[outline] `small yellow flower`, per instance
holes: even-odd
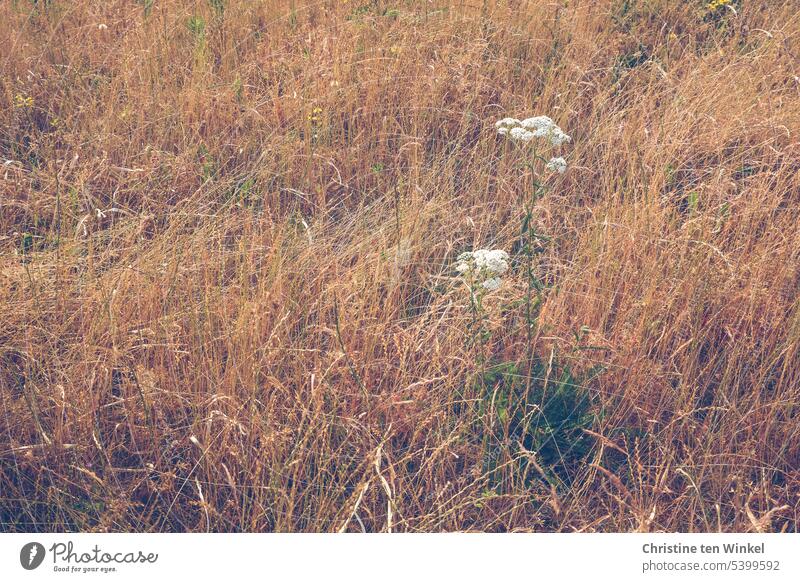
[[[400,50],[400,49],[397,45],[392,45],[389,50],[393,54],[399,54]]]
[[[311,113],[309,113],[307,117],[309,121],[313,124],[318,124],[321,120],[321,115],[323,111],[320,107],[314,107]]]
[[[19,93],[15,95],[14,102],[15,107],[20,108],[32,108],[34,103],[33,97],[23,95]]]
[[[721,8],[728,6],[732,3],[733,0],[711,0],[706,7],[709,12],[717,11]]]

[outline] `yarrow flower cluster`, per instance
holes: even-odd
[[[494,250],[481,249],[471,252],[464,252],[458,256],[456,270],[471,281],[472,285],[480,285],[485,291],[492,291],[498,289],[501,284],[501,277],[509,268],[509,256],[506,251],[498,249]]]
[[[562,174],[566,171],[567,167],[567,161],[562,157],[554,157],[549,160],[545,166],[547,170],[553,171]]]
[[[532,140],[535,136],[535,134],[521,127],[515,127],[510,130],[509,135],[510,139],[520,142],[528,142]]]
[[[571,141],[571,137],[565,133],[552,119],[546,116],[536,116],[521,120],[509,117],[499,120],[495,125],[498,134],[509,137],[512,141],[528,142],[536,138],[546,138],[553,146],[560,146]]]
[[[511,129],[520,126],[520,120],[513,118],[507,117],[496,122],[495,126],[498,134],[503,135],[507,135]]]

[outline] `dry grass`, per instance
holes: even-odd
[[[711,15],[703,2],[611,0],[446,2],[366,0],[307,2],[16,0],[0,6],[0,182],[0,531],[444,531],[796,531],[800,512],[800,25],[797,1],[742,0]],[[463,249],[486,246],[512,250],[519,228],[523,189],[517,157],[494,133],[493,122],[506,115],[550,114],[574,139],[567,152],[572,166],[537,208],[537,227],[552,237],[536,266],[547,283],[534,340],[537,357],[581,378],[598,362],[605,371],[577,387],[592,397],[592,449],[573,466],[570,480],[549,484],[535,463],[521,464],[518,444],[496,436],[491,403],[479,389],[483,363],[467,340],[469,297],[454,278],[453,259]],[[525,279],[517,270],[487,302],[491,361],[524,361],[527,341],[520,315]],[[588,331],[579,348],[573,334],[584,325]],[[487,449],[500,461],[487,471]]]

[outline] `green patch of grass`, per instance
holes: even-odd
[[[505,362],[489,366],[479,379],[481,386],[480,414],[484,449],[484,471],[490,474],[492,485],[499,485],[507,475],[522,475],[525,482],[542,478],[551,485],[562,487],[572,482],[593,447],[593,438],[583,429],[591,429],[600,416],[593,404],[586,384],[602,370],[594,368],[582,375],[574,374],[569,367],[552,360],[546,361],[536,358],[528,370],[527,363]]]

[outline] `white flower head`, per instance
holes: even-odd
[[[498,276],[503,274],[509,269],[509,256],[507,252],[501,249],[493,250],[482,249],[474,252],[473,257],[477,268],[492,276]]]
[[[544,130],[549,131],[552,127],[557,127],[551,118],[544,116],[538,116],[525,119],[520,122],[521,127],[530,130]]]
[[[516,127],[510,130],[509,135],[510,139],[515,140],[513,141],[527,142],[531,141],[535,136],[533,132],[527,130],[521,127]]]
[[[521,120],[509,117],[499,120],[495,125],[497,129],[497,133],[508,137],[514,141],[523,142],[529,142],[535,138],[543,138],[548,140],[553,145],[557,147],[571,141],[571,137],[565,133],[549,116],[535,116]]]
[[[520,121],[516,118],[506,117],[496,122],[495,126],[498,130],[501,128],[510,128],[515,127],[520,125]]]
[[[503,136],[507,135],[512,128],[517,127],[520,123],[518,119],[508,117],[500,120],[495,123],[495,126],[498,134]]]
[[[554,146],[560,146],[564,143],[567,143],[571,141],[571,137],[562,131],[558,126],[554,126],[549,135],[549,139]]]
[[[501,284],[501,280],[498,276],[487,280],[482,283],[483,288],[488,291],[493,291],[499,288]]]
[[[554,157],[549,160],[546,165],[546,169],[552,171],[562,174],[566,171],[567,167],[567,161],[562,157]]]
[[[498,249],[494,250],[482,249],[472,252],[466,252],[459,255],[456,266],[456,270],[469,281],[471,285],[478,285],[488,292],[499,288],[501,281],[500,277],[509,269],[509,255],[503,250]]]

